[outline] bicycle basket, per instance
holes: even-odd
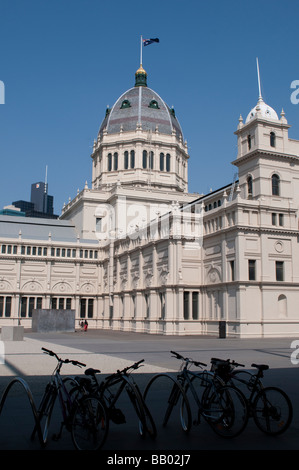
[[[225,382],[229,380],[231,371],[234,369],[228,361],[214,361],[216,362],[212,362],[211,371],[213,372]]]

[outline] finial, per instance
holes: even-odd
[[[260,78],[259,65],[258,58],[256,58],[257,68],[258,83],[259,97],[258,101],[263,101],[261,91],[261,85]]]

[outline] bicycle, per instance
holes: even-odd
[[[265,387],[262,382],[264,375],[264,371],[268,370],[270,366],[263,364],[252,364],[251,366],[257,369],[256,373],[240,370],[235,370],[236,367],[246,367],[234,361],[212,358],[211,360],[213,372],[225,382],[240,388],[243,385],[245,385],[245,393],[249,413],[249,417],[253,417],[255,423],[260,430],[266,434],[274,436],[281,434],[288,429],[292,421],[293,413],[293,409],[291,401],[287,394],[280,388],[272,386]]]
[[[53,439],[58,440],[61,436],[64,425],[71,434],[72,440],[74,445],[77,450],[97,450],[102,447],[106,439],[108,431],[108,421],[105,408],[99,398],[88,394],[84,382],[79,383],[76,379],[69,377],[62,378],[60,372],[63,364],[71,364],[80,367],[86,366],[78,361],[60,358],[56,353],[45,348],[41,348],[44,353],[53,356],[57,359],[57,364],[49,382],[46,386],[44,394],[40,402],[37,412],[37,421],[31,435],[32,441],[37,431],[42,438],[42,446],[46,445],[48,438],[49,429],[54,405],[58,397],[63,420],[58,434],[54,434]],[[68,389],[67,383],[70,382],[72,388],[75,386],[80,389],[80,395],[72,395]]]
[[[180,401],[180,420],[183,431],[187,433],[190,431],[192,424],[199,424],[202,416],[207,421],[215,433],[223,437],[234,437],[240,434],[246,426],[248,417],[246,402],[242,394],[237,390],[225,384],[221,381],[214,380],[213,375],[207,371],[199,372],[188,369],[193,365],[197,367],[205,367],[206,364],[181,356],[178,352],[171,351],[174,357],[182,361],[182,364],[176,379],[172,379],[173,383],[167,402],[168,403],[163,420],[163,426],[166,426],[175,405]],[[146,388],[144,394],[145,400],[154,382],[162,374],[159,374],[151,379]],[[210,392],[203,403],[201,395],[206,386],[210,386]],[[192,422],[191,398],[194,401],[197,419]]]
[[[99,399],[105,403],[108,419],[117,424],[122,424],[126,422],[125,416],[121,409],[116,407],[117,401],[125,390],[138,418],[140,436],[144,438],[146,434],[149,434],[151,438],[155,438],[157,434],[156,425],[148,408],[143,399],[142,395],[138,386],[132,377],[131,372],[139,368],[144,361],[143,359],[135,363],[106,377],[102,382],[98,383],[97,374],[101,371],[91,368],[85,370],[85,375],[91,377],[92,381],[89,391],[99,397]]]

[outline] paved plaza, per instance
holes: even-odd
[[[283,388],[289,395],[293,403],[294,415],[290,428],[282,436],[272,437],[264,435],[251,420],[241,435],[229,440],[218,437],[204,422],[197,426],[193,426],[189,434],[185,435],[179,425],[178,415],[174,416],[167,427],[163,428],[159,421],[161,406],[163,405],[164,389],[150,406],[156,420],[158,435],[154,441],[149,438],[140,439],[136,419],[128,406],[125,424],[111,425],[105,448],[106,453],[113,455],[118,451],[147,451],[151,453],[165,451],[185,452],[199,450],[299,450],[299,428],[298,377],[299,367],[294,359],[298,358],[294,342],[298,338],[284,339],[225,339],[196,336],[164,336],[108,331],[91,330],[72,333],[34,333],[26,330],[23,341],[8,341],[4,343],[4,363],[0,365],[0,379],[1,395],[12,378],[18,376],[26,380],[37,405],[48,380],[56,365],[56,359],[42,353],[41,347],[45,347],[54,351],[60,356],[85,363],[89,367],[98,368],[105,375],[127,366],[140,359],[144,359],[144,366],[133,373],[142,391],[153,374],[167,372],[176,373],[181,363],[171,356],[170,350],[175,350],[185,356],[210,364],[210,357],[230,358],[244,364],[249,369],[252,363],[266,363],[271,368],[265,374],[265,383]],[[0,418],[0,450],[40,450],[38,439],[31,441],[30,437],[33,426],[33,416],[28,398],[22,386],[15,385],[9,393]],[[74,450],[69,433],[65,430],[60,441],[49,440],[46,450]],[[79,369],[71,365],[65,365],[61,372],[65,374],[83,374],[85,369]],[[53,433],[58,431],[60,423],[58,408],[52,420]]]

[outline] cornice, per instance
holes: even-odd
[[[299,156],[298,156],[294,154],[288,154],[279,152],[275,152],[262,149],[255,149],[253,150],[238,158],[237,157],[234,161],[230,162],[238,167],[238,164],[242,163],[247,160],[261,156],[265,158],[277,160],[278,159],[297,161],[298,161],[299,164]]]

